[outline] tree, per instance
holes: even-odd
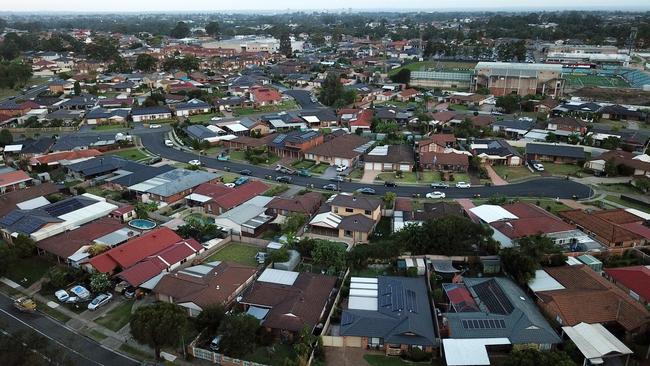
[[[291,41],[290,37],[289,30],[283,27],[283,29],[279,36],[280,45],[279,46],[279,52],[288,58],[292,57],[292,50]]]
[[[132,316],[130,322],[130,332],[134,339],[151,347],[154,349],[156,359],[159,359],[160,349],[166,346],[176,346],[179,340],[182,331],[186,325],[187,321],[184,310],[175,304],[160,302],[149,306],[139,307]]]
[[[118,45],[117,41],[112,38],[101,36],[99,36],[94,38],[92,43],[88,44],[85,49],[87,56],[91,59],[102,61],[107,61],[114,60],[119,56]]]
[[[569,144],[576,145],[580,142],[580,137],[578,134],[574,133],[573,133],[569,135],[567,139]]]
[[[398,83],[408,84],[410,82],[411,74],[411,70],[406,68],[403,68],[391,76],[390,77],[393,82]]]
[[[519,105],[520,97],[514,94],[509,94],[502,96],[498,97],[496,101],[496,107],[502,109],[504,112],[509,114],[519,110]]]
[[[158,60],[156,58],[149,54],[141,54],[136,58],[135,67],[136,69],[142,71],[152,71],[154,70]]]
[[[382,198],[387,207],[393,207],[393,205],[397,196],[394,192],[386,192]]]
[[[211,21],[206,25],[205,29],[207,34],[215,38],[217,38],[219,34],[220,28],[219,23],[215,21]]]
[[[569,356],[567,353],[560,351],[542,351],[532,348],[514,349],[505,360],[500,365],[507,366],[552,365],[557,366],[575,366],[576,364]]]
[[[15,238],[14,238],[12,242],[13,246],[13,249],[18,257],[22,258],[26,258],[31,256],[35,254],[36,244],[34,240],[30,236],[22,234],[20,234]]]
[[[555,143],[559,141],[558,137],[555,133],[551,132],[549,132],[545,138],[546,142]]]
[[[111,286],[111,281],[108,275],[104,273],[96,272],[91,275],[90,280],[90,287],[93,292],[98,293],[104,292],[109,290]]]
[[[220,304],[214,304],[204,307],[196,318],[195,323],[197,331],[202,331],[202,339],[208,339],[216,335],[220,325],[225,315],[225,311],[224,307]]]
[[[619,147],[620,143],[620,138],[614,136],[610,136],[605,139],[601,142],[601,147],[605,149],[611,150],[615,150]]]
[[[618,170],[616,162],[614,158],[613,157],[605,161],[604,170],[605,174],[609,177],[613,177],[618,175]]]
[[[170,33],[170,37],[178,39],[187,37],[191,35],[191,31],[190,27],[184,22],[180,21],[175,25],[175,27],[171,29]]]
[[[564,260],[558,260],[557,256],[562,256],[560,249],[550,238],[539,235],[522,237],[517,242],[517,247],[507,248],[500,251],[500,255],[503,263],[504,271],[511,275],[518,283],[524,286],[534,277],[535,271],[543,261],[547,265],[553,265],[559,262],[563,264]],[[546,257],[548,260],[544,261]]]
[[[245,313],[229,314],[223,319],[219,327],[218,333],[222,336],[219,346],[222,353],[230,357],[240,357],[253,352],[255,345],[256,333],[259,327],[259,321],[254,317]]]
[[[79,81],[75,81],[74,84],[74,94],[77,96],[81,95],[81,91],[82,93],[81,87]]]
[[[420,225],[408,225],[396,234],[394,239],[400,244],[403,250],[409,251],[413,254],[429,254],[433,253],[447,255],[455,255],[465,254],[474,250],[474,246],[478,246],[487,240],[491,235],[491,230],[479,224],[474,223],[466,218],[454,216],[448,216],[435,220],[429,220]]]
[[[299,213],[290,213],[287,217],[285,221],[281,226],[282,232],[286,234],[291,233],[296,234],[300,228],[305,224],[307,220],[307,216],[303,214]]]
[[[0,131],[0,146],[3,146],[8,145],[13,143],[13,137],[11,133],[8,129],[3,129],[1,130]]]
[[[311,252],[312,260],[318,265],[326,268],[335,272],[342,270],[345,266],[346,252],[346,248],[338,243],[326,241],[317,241]]]
[[[334,106],[342,93],[344,92],[344,88],[340,81],[340,76],[335,73],[331,72],[327,74],[322,86],[321,90],[319,94],[319,101],[325,105],[330,106]]]

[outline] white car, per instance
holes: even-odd
[[[235,188],[236,184],[235,186],[235,183],[226,183],[223,185],[229,188]]]
[[[163,127],[159,124],[152,124],[148,126],[150,127],[148,128],[155,129]]]
[[[342,165],[337,165],[336,168],[337,172],[342,172],[348,169],[348,166],[344,164]]]
[[[426,194],[426,198],[433,199],[442,199],[446,198],[446,194],[442,192],[436,191],[434,192],[428,193]]]
[[[164,142],[167,147],[173,147],[174,145],[172,141],[167,139],[168,140],[164,140],[166,141]]]
[[[218,121],[222,120],[222,117],[213,117],[212,116],[211,121]]]
[[[67,291],[63,290],[59,290],[55,292],[55,296],[59,302],[66,302],[70,297],[70,296]]]
[[[193,159],[195,160],[191,160],[187,163],[190,165],[197,166],[201,166],[202,164],[200,160]]]
[[[545,170],[543,165],[540,163],[533,163],[532,165],[535,170],[541,172],[543,172]]]
[[[106,293],[105,294],[101,294],[94,298],[87,306],[88,310],[95,310],[104,305],[108,303],[112,298],[112,294]]]
[[[465,189],[466,188],[470,188],[471,186],[471,184],[466,182],[460,182],[456,183],[456,188],[461,188]]]

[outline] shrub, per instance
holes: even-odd
[[[420,348],[412,348],[406,352],[405,357],[409,360],[416,362],[422,362],[430,359],[431,355],[431,354],[419,349]]]

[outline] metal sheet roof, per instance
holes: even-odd
[[[616,354],[620,355],[633,354],[632,350],[630,349],[600,324],[591,324],[581,323],[572,327],[568,326],[562,327],[564,332],[574,343],[585,357],[590,360],[596,361],[592,363],[602,363],[602,357]]]
[[[507,345],[511,342],[506,338],[490,338],[462,339],[448,338],[443,340],[443,347],[445,355],[446,364],[450,366],[481,365],[490,365],[490,362],[486,346],[491,345]]]
[[[263,282],[273,283],[292,286],[300,273],[297,272],[267,268],[259,277],[257,280]]]

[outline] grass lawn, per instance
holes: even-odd
[[[119,150],[111,152],[110,151],[110,155],[116,155],[128,160],[137,161],[146,159],[149,156],[137,148],[131,148],[129,149]]]
[[[297,107],[296,103],[292,100],[288,100],[275,105],[271,105],[263,106],[255,108],[233,108],[233,116],[242,116],[260,113],[266,113],[275,112],[293,109],[296,109]]]
[[[414,362],[407,362],[396,356],[388,356],[369,354],[362,356],[368,364],[372,366],[392,366],[427,365],[441,365],[440,360],[433,360],[434,363],[428,362],[422,362],[418,363]]]
[[[555,176],[559,176],[574,175],[582,169],[578,165],[572,164],[563,164],[545,163],[544,166],[545,171]]]
[[[290,189],[289,188],[288,186],[284,184],[281,185],[276,185],[271,188],[265,192],[264,193],[263,195],[266,196],[271,197],[276,196]]]
[[[295,356],[295,352],[291,346],[284,344],[276,344],[271,347],[272,351],[269,352],[269,348],[265,347],[257,347],[253,353],[242,358],[245,360],[268,365],[275,366],[280,366],[284,365],[284,360],[287,358],[292,358]]]
[[[189,219],[192,220],[197,220],[201,221],[205,223],[214,223],[214,219],[213,219],[210,217],[203,215],[199,213],[193,213],[185,217],[185,220]]]
[[[223,183],[231,183],[238,179],[240,176],[240,175],[232,173],[221,173],[222,175],[222,179]]]
[[[107,328],[116,332],[126,325],[129,321],[131,316],[131,310],[135,300],[131,299],[123,302],[112,309],[103,316],[95,320],[95,322],[106,327]]]
[[[44,276],[46,273],[54,264],[43,257],[32,257],[17,260],[7,267],[6,277],[21,285],[26,288]]]
[[[415,71],[424,70],[434,68],[439,68],[443,70],[473,69],[477,62],[467,62],[433,61],[422,61],[420,62],[414,62],[395,69],[389,71],[389,76],[397,73],[403,68],[410,69],[408,70]]]
[[[83,333],[93,339],[98,342],[100,342],[105,339],[109,337],[106,335],[94,329],[90,329],[90,330],[83,331]]]
[[[560,202],[557,202],[553,199],[543,198],[538,199],[522,199],[519,201],[531,203],[538,205],[542,208],[546,210],[550,209],[550,213],[556,214],[561,211],[571,210],[571,208]]]
[[[466,105],[458,104],[450,104],[449,107],[450,110],[459,111],[464,111],[468,110],[468,107]]]
[[[126,130],[129,128],[123,124],[100,124],[102,125],[97,125],[92,128],[94,130]]]
[[[630,208],[638,209],[639,210],[648,213],[650,213],[650,209],[646,206],[627,201],[626,201],[622,199],[618,196],[611,195],[607,195],[605,198],[606,201],[609,201]]]
[[[37,301],[36,300],[37,304],[37,310],[59,321],[60,322],[65,323],[70,320],[71,320],[71,318],[65,314],[49,307],[44,303]]]
[[[364,171],[362,168],[357,168],[353,170],[348,174],[349,179],[350,178],[355,179],[360,179],[363,177]]]
[[[222,148],[221,147],[215,146],[201,151],[206,155],[216,155],[221,152]]]
[[[322,174],[330,167],[328,166],[330,165],[321,163],[322,164],[317,164],[313,166],[310,170],[313,174]]]
[[[643,193],[631,184],[621,183],[617,183],[613,184],[598,184],[598,188],[604,191],[611,192],[626,194],[641,194]]]
[[[515,166],[497,165],[491,166],[497,174],[502,178],[508,181],[514,181],[534,176],[536,175],[531,172],[527,168],[523,166]]]
[[[245,154],[245,152],[243,151],[239,151],[231,150],[229,153],[229,154],[231,160],[246,161]]]
[[[299,160],[301,161],[296,161],[291,164],[295,169],[309,169],[316,164],[315,163],[315,162],[311,160]]]
[[[243,243],[235,242],[231,242],[221,249],[206,259],[205,262],[218,261],[229,261],[251,266],[256,267],[257,263],[255,259],[255,254],[264,249],[259,247],[247,245]]]
[[[67,188],[77,186],[75,185],[79,184],[83,182],[80,180],[75,180],[71,181],[66,181],[65,183],[65,187]]]
[[[413,172],[403,172],[401,178],[397,178],[395,172],[384,172],[377,175],[376,180],[385,181],[403,182],[408,183],[417,183],[417,175]]]
[[[452,174],[454,179],[448,182],[450,186],[456,186],[454,185],[458,182],[470,182],[470,178],[468,174],[466,173],[459,173],[455,172],[453,173]]]
[[[421,176],[420,182],[427,183],[435,182],[440,181],[440,173],[436,171],[426,171],[422,172],[419,172],[420,178]]]

